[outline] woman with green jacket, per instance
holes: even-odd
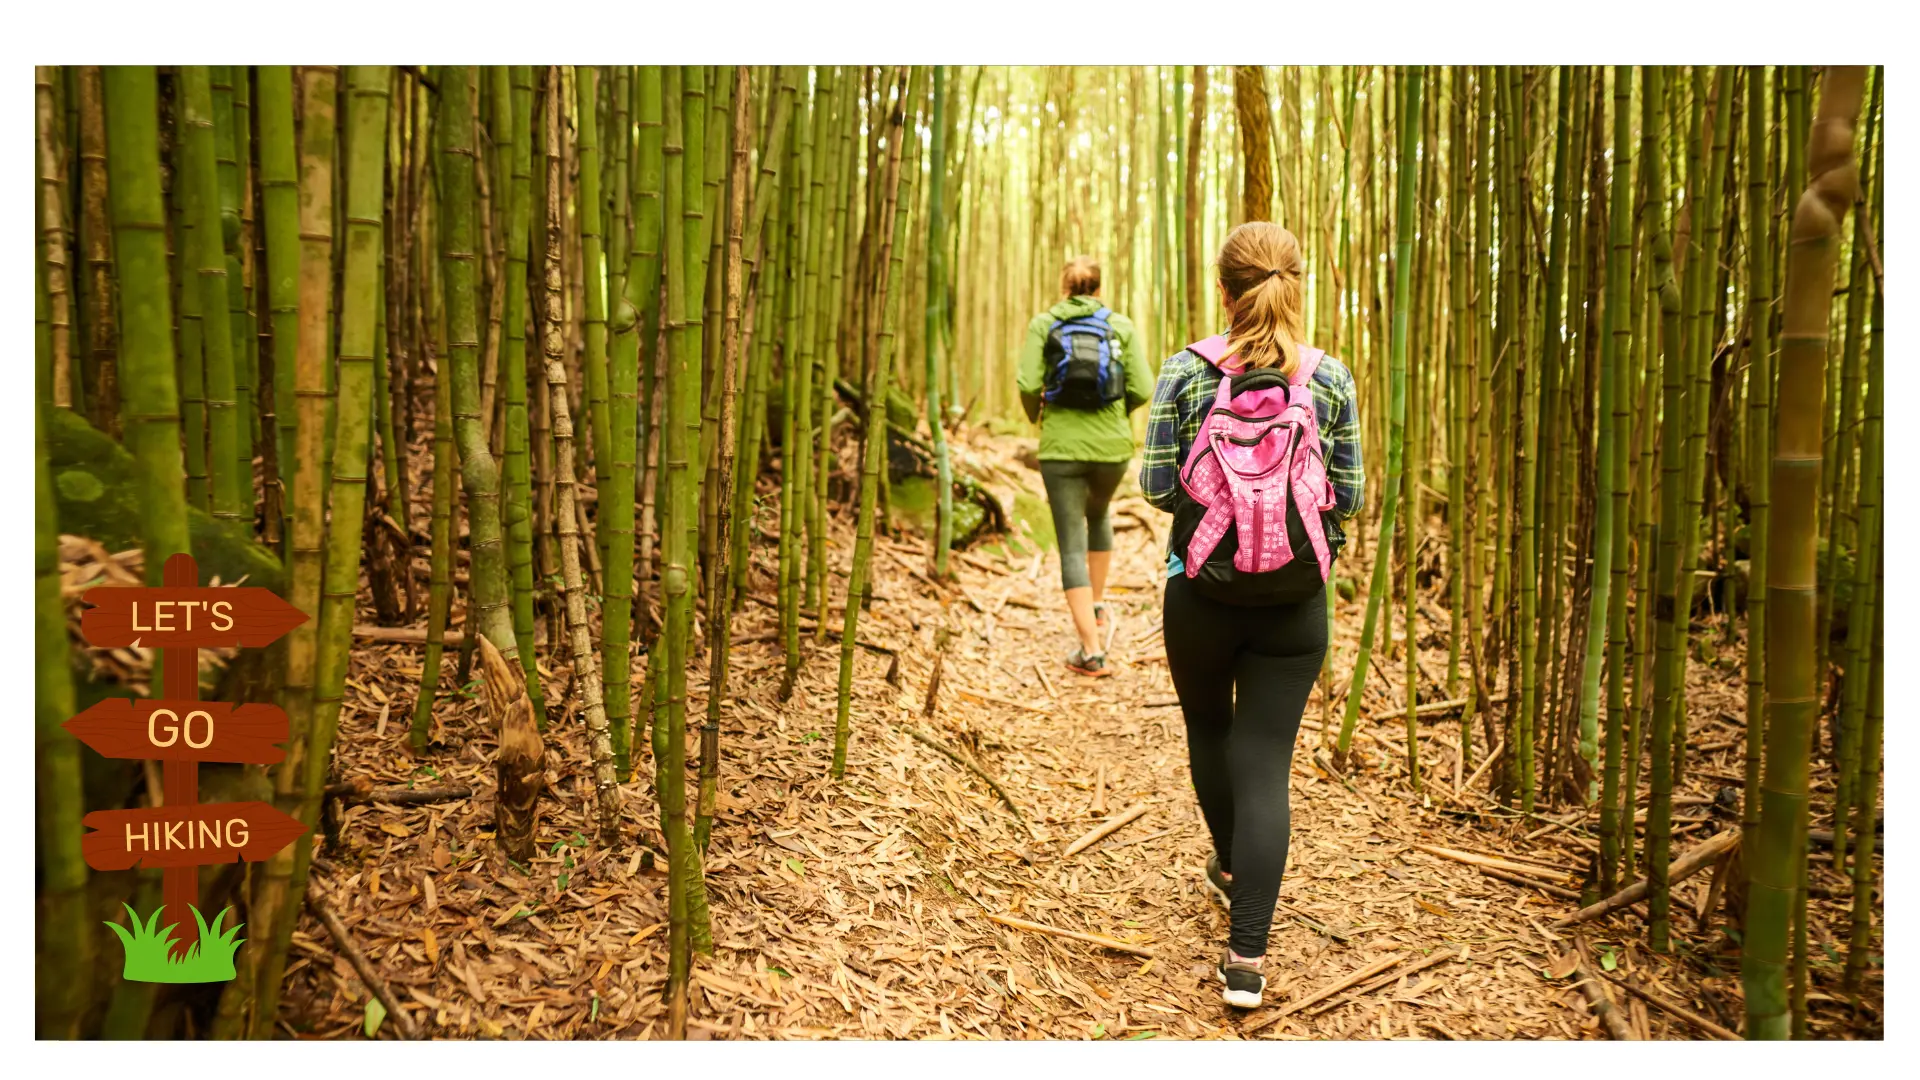
[[[1030,321],[1017,373],[1017,384],[1028,418],[1040,424],[1039,460],[1059,547],[1062,584],[1080,646],[1065,658],[1068,668],[1089,676],[1108,676],[1104,650],[1111,622],[1103,601],[1113,542],[1108,506],[1136,450],[1128,415],[1152,398],[1153,379],[1128,317],[1110,311],[1100,301],[1100,268],[1090,257],[1081,256],[1068,262],[1061,275],[1062,300]]]

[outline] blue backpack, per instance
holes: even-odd
[[[1050,404],[1072,409],[1095,410],[1124,397],[1125,372],[1115,347],[1115,335],[1109,322],[1110,310],[1103,307],[1090,315],[1057,321],[1049,332],[1043,351],[1043,400]]]

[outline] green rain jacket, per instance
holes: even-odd
[[[1028,417],[1042,426],[1037,458],[1044,461],[1126,462],[1134,456],[1135,446],[1128,414],[1152,399],[1153,377],[1144,354],[1136,345],[1134,326],[1126,316],[1113,312],[1108,318],[1116,339],[1114,343],[1125,371],[1124,398],[1092,411],[1062,407],[1043,409],[1043,351],[1048,334],[1057,321],[1091,315],[1105,305],[1096,297],[1080,296],[1063,300],[1030,321],[1017,372],[1017,386]]]

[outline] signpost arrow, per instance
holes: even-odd
[[[150,868],[183,868],[243,861],[263,862],[308,831],[302,823],[265,802],[245,802],[95,811],[83,816],[82,825],[95,830],[82,836],[83,858],[89,867],[102,871],[126,870],[138,866]]]
[[[63,728],[104,757],[118,759],[151,759],[172,761],[277,764],[287,757],[282,745],[289,739],[289,718],[283,710],[270,704],[242,704],[185,700],[108,698],[63,723]]]
[[[308,620],[303,612],[267,589],[255,587],[146,587],[98,586],[85,593],[84,601],[93,606],[82,613],[82,632],[88,642],[97,647],[118,647],[138,644],[148,648],[265,647]]]

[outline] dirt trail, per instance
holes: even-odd
[[[897,686],[886,679],[893,657],[861,650],[846,782],[828,780],[838,646],[811,647],[793,700],[781,704],[773,610],[754,602],[736,618],[732,706],[723,725],[721,805],[707,864],[717,955],[695,958],[694,1038],[1605,1038],[1604,1030],[1557,960],[1572,942],[1547,928],[1575,905],[1416,849],[1418,842],[1526,858],[1577,876],[1585,867],[1562,829],[1531,841],[1413,801],[1391,745],[1404,732],[1382,688],[1379,724],[1362,721],[1360,795],[1318,770],[1306,745],[1295,758],[1292,855],[1273,932],[1266,1008],[1244,1015],[1221,1004],[1210,966],[1226,937],[1225,915],[1199,884],[1208,844],[1187,777],[1184,735],[1159,643],[1157,571],[1164,518],[1134,499],[1122,504],[1110,600],[1117,615],[1114,678],[1087,681],[1059,664],[1070,643],[1053,557],[962,556],[945,606],[922,574],[923,548],[883,540],[876,549],[877,598],[859,636],[898,655]],[[544,804],[540,856],[523,874],[491,845],[491,736],[471,699],[444,700],[436,711],[437,744],[417,759],[406,750],[406,720],[421,657],[417,645],[357,648],[335,772],[381,785],[471,783],[473,798],[428,806],[349,806],[340,842],[314,876],[425,1033],[438,1037],[645,1038],[664,1032],[665,878],[634,843],[612,855],[585,847],[591,789],[578,713],[558,717],[548,734],[552,797]],[[343,1037],[361,1031],[366,991],[309,914],[300,925],[282,1020],[290,1034]],[[1618,971],[1726,1024],[1738,1016],[1736,960],[1703,988],[1698,970],[1646,955],[1633,918],[1588,924],[1593,944],[1615,943]],[[660,850],[648,758],[636,751],[643,775],[627,786],[626,835]],[[1697,1030],[1612,988],[1640,1037],[1700,1038]],[[1023,810],[1030,833],[975,775],[901,730],[909,727],[979,763]],[[1119,940],[1152,958],[991,922],[989,913]],[[1435,720],[1423,754],[1446,788],[1458,720]],[[1060,852],[1102,819],[1138,802],[1147,813],[1070,858]],[[941,619],[953,630],[933,718],[921,716]],[[1363,604],[1338,607],[1336,671],[1350,664]],[[1397,953],[1385,974],[1299,1008],[1301,1000]],[[1705,875],[1676,890],[1676,906],[1691,907]],[[771,548],[759,544],[756,588],[764,589]],[[689,691],[704,700],[704,662]],[[831,549],[843,572],[852,543]]]

